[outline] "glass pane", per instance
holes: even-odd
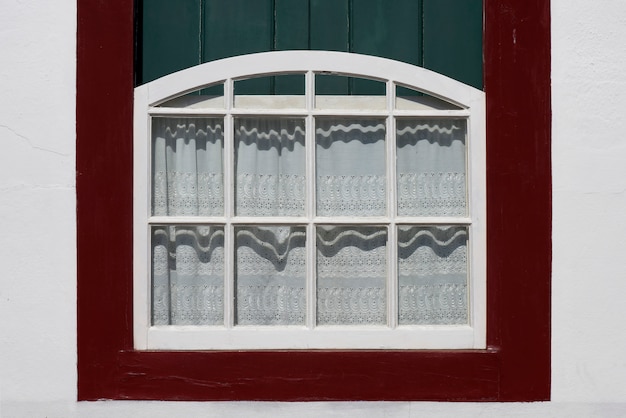
[[[458,119],[397,119],[397,166],[398,216],[461,216],[467,214],[466,203],[466,120]]]
[[[259,109],[303,109],[305,106],[305,79],[304,74],[288,74],[284,75],[258,77],[235,81],[234,86],[234,106],[238,108]]]
[[[151,231],[152,255],[152,325],[224,325],[224,229],[220,226],[180,226],[152,226]]]
[[[154,117],[152,121],[152,214],[156,216],[220,216],[224,215],[223,194],[223,122],[222,118]]]
[[[159,107],[187,108],[190,109],[225,109],[224,88],[223,84],[218,84],[212,86],[206,87],[169,100],[159,105]]]
[[[317,216],[367,216],[386,215],[385,161],[385,119],[356,120],[352,119],[327,119],[321,118],[316,120],[316,168]]]
[[[271,118],[242,118],[235,120],[236,180],[235,213],[241,216],[304,216],[305,200],[305,119]]]
[[[418,91],[406,87],[396,86],[396,109],[403,110],[459,110],[463,108],[458,106]]]
[[[387,229],[382,227],[334,226],[319,226],[317,230],[317,324],[322,325],[386,325],[386,257]]]
[[[236,325],[304,325],[306,313],[306,293],[305,289],[306,275],[305,227],[275,226],[253,227],[236,227]]]
[[[386,97],[386,86],[384,82],[374,80],[336,75],[317,74],[315,81],[315,107],[319,109],[333,109],[378,110],[383,110],[387,108]]]
[[[467,287],[467,228],[462,226],[440,227],[402,226],[398,228],[399,325],[422,324],[468,324]]]

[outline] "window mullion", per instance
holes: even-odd
[[[389,113],[386,122],[386,155],[387,199],[387,211],[390,221],[388,228],[388,237],[387,284],[387,303],[388,307],[387,314],[387,323],[390,328],[396,328],[398,315],[398,288],[397,265],[397,231],[395,219],[397,215],[397,209],[396,198],[397,194],[396,187],[396,166],[395,162],[396,146],[396,142],[395,119],[393,115],[393,111],[395,106],[395,84],[389,79],[386,84],[387,96],[387,109]]]
[[[306,92],[306,105],[307,115],[305,124],[306,130],[305,142],[306,156],[306,207],[307,225],[306,258],[306,327],[312,330],[315,326],[316,320],[316,265],[315,261],[316,251],[316,229],[313,221],[315,214],[315,204],[316,200],[315,191],[315,147],[314,120],[311,112],[314,108],[315,86],[315,76],[312,71],[308,71],[305,76]]]
[[[316,230],[315,226],[312,222],[308,222],[306,232],[307,230],[306,251],[307,256],[306,265],[306,269],[307,273],[306,278],[306,324],[307,328],[312,329],[315,327],[316,321],[316,314],[317,310],[316,301],[316,267],[315,263],[316,245],[315,234]]]
[[[233,83],[231,79],[227,79],[224,84],[224,90],[226,109],[226,114],[224,118],[224,189],[225,230],[224,255],[225,260],[224,271],[224,318],[226,327],[231,329],[234,325],[234,319],[235,315],[234,310],[234,273],[235,259],[234,228],[232,224],[234,197],[234,173],[234,130],[233,117],[231,112],[233,103]]]

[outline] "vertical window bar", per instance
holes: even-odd
[[[153,212],[152,203],[153,178],[152,180],[153,150],[154,146],[153,142],[152,131],[153,116],[148,116],[146,121],[147,143],[147,153],[144,157],[146,171],[144,173],[147,180],[147,187],[143,195],[146,200],[144,216],[148,221],[146,226],[143,230],[145,242],[149,244],[144,248],[145,264],[146,269],[145,271],[147,279],[144,283],[147,297],[146,309],[144,311],[146,315],[145,320],[145,332],[144,341],[149,341],[148,330],[152,324],[153,310],[153,265],[151,232],[152,224],[150,220]]]
[[[316,200],[315,193],[315,150],[314,119],[310,112],[314,109],[315,91],[315,76],[312,71],[308,71],[305,75],[305,95],[307,115],[305,124],[306,130],[305,142],[306,156],[306,205],[307,227],[306,232],[307,236],[306,247],[306,325],[308,329],[314,329],[316,322],[316,264],[315,260],[316,252],[316,229],[313,220],[315,213]]]
[[[471,125],[472,121],[470,117],[467,117],[465,120],[466,125],[465,140],[465,188],[466,210],[465,216],[472,218],[472,197],[470,193],[471,189],[470,185],[472,184],[472,168],[471,159],[472,147],[471,143],[472,139],[471,135],[472,129]]]
[[[466,271],[467,286],[466,299],[468,325],[472,327],[476,327],[475,318],[475,306],[473,302],[475,299],[474,275],[472,262],[473,252],[473,243],[474,239],[473,228],[471,224],[467,226],[467,232],[468,236],[467,243],[466,256],[467,260]]]
[[[474,267],[472,264],[472,257],[474,257],[474,227],[472,221],[467,227],[467,275],[467,291],[465,296],[467,304],[467,323],[472,327],[476,327],[476,305],[472,302],[477,299],[474,295],[475,290],[474,281]],[[473,184],[471,163],[472,143],[472,121],[469,117],[465,119],[465,212],[465,216],[472,220],[474,219],[472,213],[472,194],[470,185]]]
[[[393,222],[397,216],[396,189],[396,162],[395,158],[396,152],[396,140],[395,121],[393,114],[395,103],[395,84],[391,81],[387,81],[386,86],[386,94],[388,115],[386,121],[386,152],[387,186],[387,214]]]
[[[224,231],[225,235],[224,240],[224,318],[226,327],[231,329],[234,325],[234,311],[235,307],[234,292],[234,240],[233,236],[234,232],[232,222],[234,198],[233,181],[234,159],[234,126],[232,113],[233,99],[233,84],[232,79],[227,79],[224,84],[224,97],[226,109],[226,113],[224,119],[224,157],[224,200],[225,220]]]
[[[397,327],[398,317],[398,289],[397,266],[397,231],[395,219],[397,215],[396,190],[396,134],[395,121],[393,114],[395,103],[395,95],[396,89],[394,81],[388,80],[386,83],[386,95],[388,115],[386,122],[386,128],[387,132],[386,139],[387,201],[387,211],[390,221],[388,228],[388,239],[387,254],[388,258],[387,267],[387,304],[388,308],[387,317],[387,323],[389,327],[393,329]]]
[[[152,132],[153,116],[147,116],[147,145],[146,166],[147,169],[145,173],[147,181],[147,190],[145,190],[144,197],[147,201],[145,205],[146,210],[145,215],[148,220],[148,224],[150,227],[150,219],[153,215],[152,201],[153,185],[152,173],[153,167],[153,156],[154,148]]]

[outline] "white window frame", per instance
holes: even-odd
[[[383,58],[349,53],[324,51],[278,51],[239,56],[203,64],[162,77],[135,89],[134,118],[134,220],[133,237],[134,259],[133,284],[134,348],[140,350],[242,350],[265,349],[478,349],[486,347],[486,195],[485,96],[484,92],[434,72],[408,64]],[[468,215],[459,217],[413,217],[409,220],[389,214],[385,217],[341,218],[342,225],[388,225],[387,326],[314,326],[314,312],[311,308],[315,281],[314,251],[314,224],[328,222],[308,217],[286,217],[246,218],[233,216],[232,199],[225,198],[226,217],[157,217],[151,215],[150,174],[151,120],[153,116],[212,116],[224,118],[224,189],[232,188],[233,170],[233,117],[245,115],[301,116],[307,119],[307,146],[315,143],[311,122],[315,116],[386,117],[386,148],[388,162],[396,151],[395,117],[459,117],[467,119],[467,148],[466,175]],[[223,224],[226,232],[225,247],[225,326],[151,326],[150,224]],[[240,224],[288,224],[307,225],[307,297],[309,302],[306,326],[233,326],[234,308],[233,227]],[[407,222],[418,225],[461,225],[468,228],[468,325],[397,325],[397,317],[396,226]],[[305,109],[238,109],[234,107],[233,84],[237,79],[299,72],[305,76]],[[315,108],[315,75],[328,73],[377,80],[386,84],[386,109],[329,110]],[[171,99],[216,83],[224,83],[224,109],[172,108],[159,106]],[[455,105],[459,109],[396,109],[396,86],[411,88]],[[387,168],[388,207],[396,207],[394,170]],[[309,177],[313,162],[307,161]],[[309,206],[314,192],[309,190]]]

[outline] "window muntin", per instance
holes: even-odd
[[[170,307],[189,306],[191,314],[171,313],[170,319],[155,314],[155,302],[164,298],[156,263],[157,246],[150,251],[141,239],[135,239],[135,344],[137,348],[172,349],[339,348],[484,348],[484,194],[479,186],[484,185],[484,101],[482,92],[427,71],[396,62],[400,70],[410,69],[453,95],[444,99],[454,105],[430,107],[425,99],[417,109],[398,106],[395,93],[409,85],[422,94],[434,94],[401,71],[385,72],[385,108],[361,106],[363,96],[333,96],[334,109],[318,109],[315,82],[327,72],[307,69],[304,61],[300,71],[306,82],[306,109],[237,107],[232,88],[236,74],[223,83],[226,108],[222,111],[200,105],[159,107],[159,94],[151,99],[138,88],[136,112],[136,167],[146,167],[145,159],[138,147],[147,148],[139,135],[152,136],[152,193],[150,209],[135,207],[135,237],[145,236],[145,225],[170,231],[170,244],[182,237],[196,236],[196,241],[169,250],[171,260],[181,254],[181,271],[194,271],[196,283],[202,272],[223,270],[223,294],[219,294],[218,279],[208,277],[192,292],[194,279],[176,272],[170,282]],[[156,170],[162,133],[183,130],[174,142],[175,151],[173,181],[167,180],[176,210],[162,212],[162,199],[156,199],[161,172]],[[390,60],[339,53],[307,52],[328,65],[349,66],[351,59],[359,72]],[[211,228],[222,243],[206,267],[206,247],[199,243]],[[223,323],[201,310],[208,307],[224,310]],[[252,161],[258,167],[253,180],[239,169]],[[443,153],[444,169],[428,170],[428,163]],[[198,170],[176,170],[177,161],[190,161]],[[196,250],[195,266],[184,266],[191,248]],[[152,134],[141,128],[145,118],[152,119]],[[263,261],[273,264],[276,272],[264,274]],[[148,85],[170,89],[175,82],[165,84],[158,80]],[[145,196],[145,184],[135,175],[135,185]],[[261,105],[274,99],[257,97],[253,102]],[[220,62],[210,64],[219,77]],[[164,78],[180,78],[194,69]],[[149,251],[152,265],[141,259]],[[296,53],[269,53],[267,58]],[[144,273],[152,269],[152,285]],[[172,302],[172,295],[183,295],[181,300]],[[364,74],[381,81],[380,74]],[[152,294],[152,308],[144,302]],[[368,60],[366,68],[357,63]]]

